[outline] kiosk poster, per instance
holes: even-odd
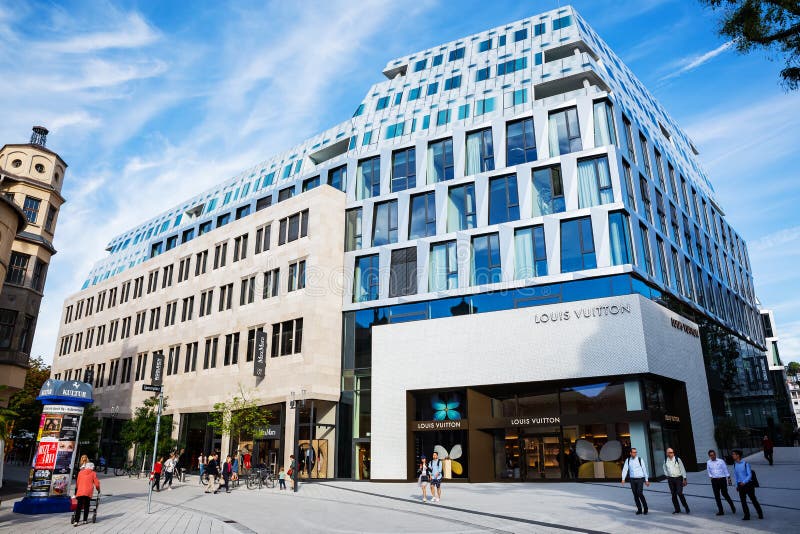
[[[54,496],[68,495],[71,472],[77,447],[82,408],[69,406],[46,405],[40,421],[39,438],[29,481],[29,496]]]

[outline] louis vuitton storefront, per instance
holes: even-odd
[[[559,304],[372,327],[371,476],[373,480],[414,480],[419,457],[437,452],[445,461],[445,476],[454,480],[485,481],[617,480],[630,447],[636,447],[651,466],[651,475],[659,476],[666,446],[675,447],[690,470],[714,447],[713,424],[701,346],[692,323],[638,294],[580,301],[581,316],[573,305]]]
[[[408,392],[408,479],[415,479],[417,462],[422,454],[429,456],[435,451],[444,459],[445,477],[475,482],[492,481],[542,481],[619,479],[623,460],[628,454],[631,444],[647,454],[651,465],[661,464],[666,446],[675,447],[685,458],[694,459],[695,455],[684,384],[652,376],[625,376],[582,381],[508,384],[432,391]]]

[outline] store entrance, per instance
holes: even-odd
[[[370,467],[371,462],[370,445],[369,440],[354,440],[354,463],[355,467],[354,472],[356,480],[370,480]]]
[[[560,448],[560,434],[525,434],[520,437],[520,480],[560,479],[562,477],[561,466],[563,454]]]

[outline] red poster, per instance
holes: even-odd
[[[34,468],[40,470],[44,469],[51,470],[55,467],[56,458],[58,449],[58,442],[39,442],[38,449]]]

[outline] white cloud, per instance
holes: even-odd
[[[118,21],[117,26],[113,31],[86,33],[70,37],[60,41],[42,42],[37,44],[37,48],[45,52],[64,54],[88,54],[110,49],[124,49],[139,48],[153,44],[159,39],[160,33],[144,20],[139,13],[128,13]]]
[[[687,56],[675,62],[679,67],[672,71],[661,77],[659,81],[664,81],[678,77],[703,65],[727,50],[733,45],[733,41],[728,41],[714,49],[703,54]]]

